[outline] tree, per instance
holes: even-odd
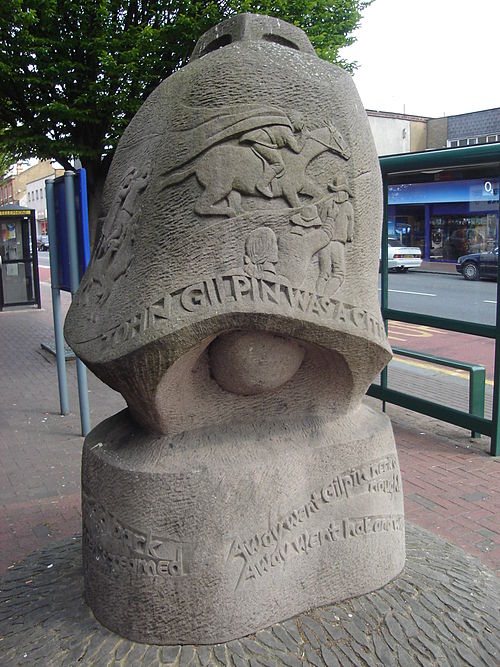
[[[35,158],[56,160],[67,169],[72,169],[71,161],[78,157],[87,171],[91,227],[95,225],[102,188],[117,143],[127,124],[146,98],[159,83],[187,62],[198,37],[213,25],[235,13],[250,11],[277,16],[297,25],[306,31],[320,56],[331,61],[338,61],[338,49],[353,42],[352,31],[358,26],[362,11],[372,0],[299,0],[255,1],[247,0],[137,0],[8,0],[0,15],[0,125],[4,150],[18,159]],[[338,63],[348,69],[354,65],[343,61]]]

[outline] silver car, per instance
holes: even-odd
[[[417,247],[412,247],[402,246],[400,241],[397,239],[388,238],[388,269],[398,272],[407,272],[409,268],[416,268],[420,267],[422,263],[421,250]]]

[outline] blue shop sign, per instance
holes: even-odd
[[[426,183],[402,184],[388,186],[388,205],[407,204],[422,204],[464,202],[490,204],[499,201],[499,186],[498,179],[469,179],[471,180],[449,181]]]

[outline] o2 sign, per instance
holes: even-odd
[[[499,189],[498,188],[498,181],[485,180],[483,184],[483,194],[490,197],[490,199],[498,200]]]

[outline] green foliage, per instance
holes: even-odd
[[[104,179],[115,147],[128,122],[152,90],[171,73],[186,63],[198,37],[211,26],[233,14],[246,11],[273,15],[290,21],[306,30],[320,57],[337,62],[339,49],[353,41],[350,34],[358,24],[364,7],[371,3],[360,0],[334,0],[330,2],[305,0],[252,1],[248,0],[182,0],[176,3],[169,0],[7,0],[0,11],[0,126],[5,128],[1,138],[6,151],[18,158],[54,158],[67,168],[71,158],[78,157],[87,169],[91,189]],[[350,69],[349,63],[338,63]]]
[[[9,169],[16,161],[15,156],[4,147],[4,143],[3,138],[4,130],[0,128],[0,181]]]

